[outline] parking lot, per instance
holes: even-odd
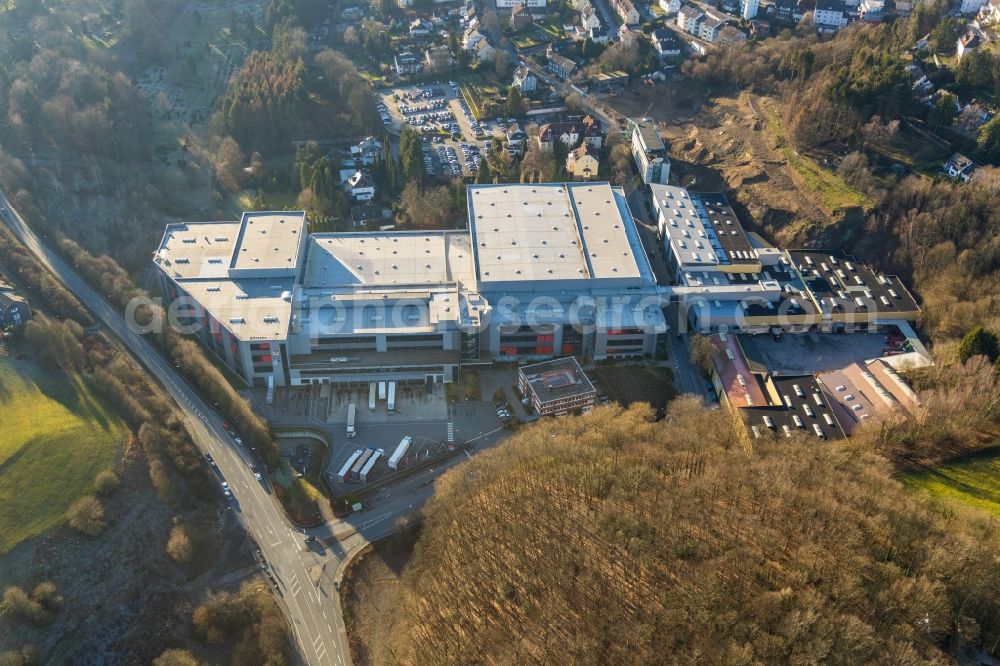
[[[777,342],[769,335],[742,336],[740,341],[747,340],[760,352],[760,358],[772,372],[785,375],[813,374],[844,367],[854,362],[861,362],[883,356],[886,340],[884,333],[851,333],[843,334],[806,333],[785,335]],[[744,345],[748,356],[753,356],[752,347]]]
[[[404,127],[409,127],[422,134],[425,170],[433,177],[449,178],[475,175],[483,158],[488,150],[487,139],[503,137],[503,121],[479,122],[474,118],[455,81],[441,81],[430,84],[395,87],[382,92],[378,108],[383,124],[393,132],[401,132]]]

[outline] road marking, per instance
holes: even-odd
[[[316,648],[317,644],[322,640],[322,635],[317,635],[312,642],[313,647]]]

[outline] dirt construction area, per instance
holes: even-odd
[[[794,151],[785,138],[777,107],[770,99],[750,95],[709,97],[702,104],[693,91],[685,94],[686,103],[658,104],[650,95],[674,83],[669,82],[635,96],[627,91],[606,103],[624,115],[643,115],[660,122],[661,134],[668,146],[672,163],[670,179],[696,192],[725,191],[749,228],[764,231],[769,240],[781,246],[794,247],[805,242],[841,244],[861,227],[865,198],[847,186],[835,172]]]

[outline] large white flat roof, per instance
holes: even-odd
[[[292,290],[294,280],[289,278],[260,278],[231,280],[227,278],[218,281],[206,280],[191,280],[183,283],[183,288],[219,322],[241,340],[254,341],[283,340],[287,335],[291,311],[290,297],[282,298],[283,294]]]
[[[606,183],[557,183],[553,184],[521,184],[469,187],[470,228],[474,238],[479,282],[483,283],[525,281],[576,280],[595,278],[639,278],[641,274],[633,250],[633,238],[625,228],[633,223],[623,211],[622,194]]]
[[[240,228],[240,222],[199,222],[201,223],[172,224],[167,226],[155,260],[170,277],[178,280],[192,278],[224,278],[228,276],[229,265]]]
[[[453,232],[416,233],[400,232],[375,234],[371,233],[317,234],[310,236],[303,282],[304,288],[350,288],[366,286],[380,286],[433,285],[459,283],[472,287],[474,283],[472,251],[468,232]]]
[[[271,269],[294,270],[298,259],[298,250],[305,225],[305,216],[303,211],[259,212],[244,213],[231,266],[235,269],[267,270]]]

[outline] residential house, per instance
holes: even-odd
[[[420,18],[416,18],[409,24],[409,33],[411,38],[424,37],[430,35],[433,30],[433,24],[429,21]]]
[[[350,148],[352,158],[356,165],[371,166],[375,163],[376,159],[383,155],[383,146],[381,141],[370,136],[365,138],[356,145]]]
[[[348,191],[355,200],[360,201],[369,201],[375,197],[375,185],[373,180],[368,174],[358,170],[348,181]]]
[[[761,38],[769,36],[771,27],[769,22],[765,20],[757,20],[750,21],[750,35],[757,38]]]
[[[640,20],[640,16],[638,11],[631,0],[610,0],[610,4],[612,9],[623,21],[627,25],[633,26],[638,24]]]
[[[594,28],[598,28],[602,26],[602,22],[599,15],[594,7],[588,3],[580,13],[581,25],[587,30]]]
[[[540,127],[537,139],[539,147],[542,151],[548,151],[553,149],[557,141],[563,144],[568,148],[576,146],[580,139],[583,124],[578,121],[572,120],[568,121],[548,123]]]
[[[533,17],[531,13],[523,2],[518,2],[511,10],[511,26],[516,31],[520,31],[532,25],[534,21]]]
[[[397,75],[402,76],[418,73],[422,71],[423,66],[422,59],[418,56],[410,52],[404,52],[394,55],[394,67]]]
[[[801,20],[803,15],[799,5],[799,0],[775,0],[772,6],[772,18],[777,21],[785,23],[797,23]]]
[[[566,160],[566,168],[568,173],[576,180],[590,180],[598,177],[599,161],[598,153],[589,143],[584,143],[575,149],[570,151]]]
[[[976,102],[972,102],[962,107],[959,105],[958,115],[954,122],[955,128],[974,136],[978,135],[979,128],[993,117],[993,113]]]
[[[575,73],[577,65],[574,61],[553,51],[548,53],[548,61],[547,65],[548,69],[561,78],[568,79]]]
[[[980,37],[971,30],[964,33],[958,40],[956,46],[956,57],[960,60],[964,55],[977,49],[980,44]]]
[[[962,0],[959,10],[959,13],[966,14],[978,13],[982,6],[988,3],[988,0]]]
[[[520,156],[524,150],[527,134],[521,128],[518,123],[514,122],[508,126],[506,131],[507,147],[508,152],[515,155]]]
[[[759,0],[740,0],[740,16],[745,20],[749,20],[755,18],[759,10]]]
[[[729,48],[736,44],[747,40],[747,34],[733,25],[724,25],[713,42],[721,48]]]
[[[964,182],[968,182],[977,166],[974,162],[965,156],[956,152],[946,161],[942,164],[941,169],[942,173],[953,179],[960,180]]]
[[[977,19],[982,26],[988,23],[995,23],[1000,21],[1000,0],[988,0],[980,9]]]
[[[495,51],[485,34],[476,29],[472,29],[465,34],[464,40],[464,44],[467,51],[473,59],[479,62],[489,61],[493,56]]]
[[[635,119],[629,118],[628,123],[631,129],[631,144],[633,156],[638,170],[646,184],[654,183],[665,184],[669,181],[670,161],[668,157],[666,148],[655,122],[649,118]]]
[[[651,35],[651,41],[654,48],[661,58],[667,58],[680,56],[682,51],[682,44],[673,31],[666,28],[656,28]]]
[[[861,0],[858,10],[858,14],[861,19],[873,23],[877,23],[883,21],[885,10],[885,0]]]
[[[455,59],[449,47],[444,45],[428,48],[425,52],[425,66],[429,72],[440,72],[448,70],[456,64]]]
[[[813,21],[817,28],[821,32],[835,32],[848,25],[848,15],[846,10],[846,6],[843,0],[817,0],[815,8],[813,12]]]
[[[517,87],[522,94],[531,93],[537,90],[537,85],[538,81],[536,76],[530,71],[526,65],[522,64],[515,69],[513,76],[513,86]]]
[[[25,324],[31,315],[30,309],[28,303],[22,296],[18,295],[12,287],[4,282],[0,282],[0,327],[15,326],[20,326]]]
[[[588,114],[581,121],[582,127],[582,134],[584,141],[599,151],[603,145],[604,131],[601,121],[595,117]]]
[[[637,30],[633,30],[628,24],[624,23],[618,28],[618,41],[628,44],[633,40],[638,38],[642,33]]]
[[[365,227],[379,227],[393,223],[392,211],[380,205],[370,203],[366,203],[352,207],[350,212],[352,227],[356,228]]]
[[[689,5],[682,5],[677,14],[676,21],[677,26],[683,31],[693,35],[698,35],[701,22],[705,19],[705,14],[702,10],[695,6]]]
[[[681,4],[681,0],[658,0],[658,6],[669,15],[676,14],[680,10]]]
[[[607,27],[601,26],[589,29],[588,36],[591,41],[596,44],[605,45],[611,41]]]
[[[698,30],[698,37],[707,42],[711,43],[715,41],[723,27],[726,25],[724,20],[707,14],[704,19],[700,24]]]

